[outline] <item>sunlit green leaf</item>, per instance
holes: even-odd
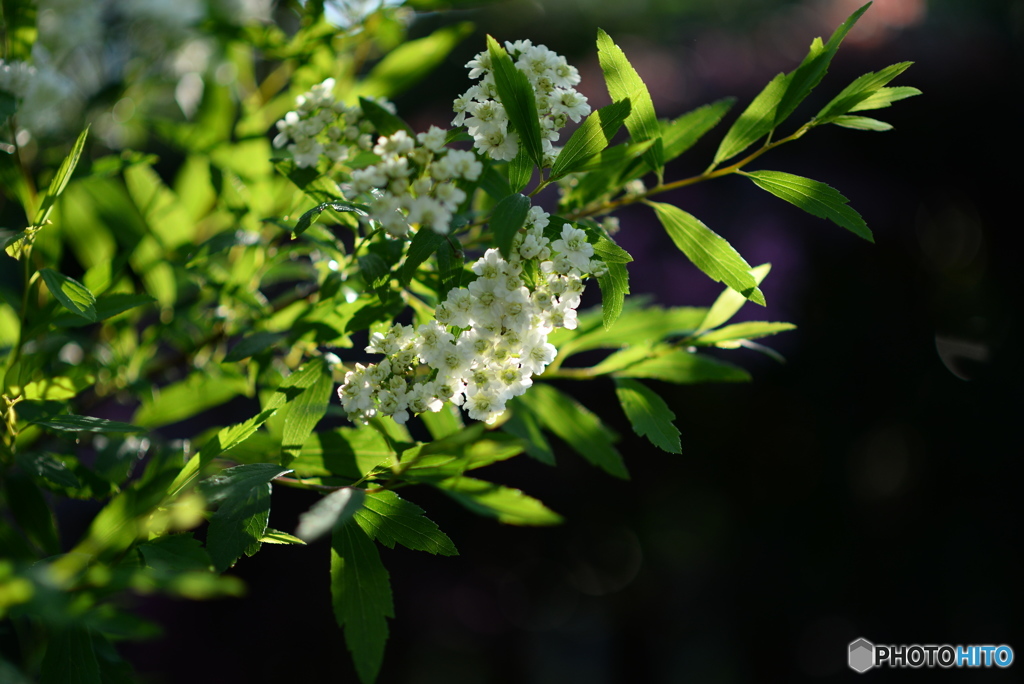
[[[786,89],[776,109],[773,127],[782,123],[818,84],[824,76],[832,59],[838,50],[843,40],[850,30],[872,3],[868,3],[861,7],[834,31],[828,42],[824,46],[820,46],[820,39],[814,43],[808,56],[795,71],[791,73]]]
[[[543,153],[537,108],[533,88],[524,72],[517,69],[504,48],[492,37],[488,36],[487,41],[498,98],[505,109],[511,126],[519,136],[520,144],[524,146],[530,158],[537,167],[543,167]]]
[[[598,28],[597,44],[599,60],[609,94],[613,102],[620,102],[628,99],[631,104],[631,110],[624,122],[634,143],[653,139],[657,142],[643,155],[653,169],[660,170],[664,164],[663,148],[660,139],[660,128],[650,94],[646,86],[619,46],[615,44],[607,33]]]
[[[720,144],[714,158],[714,163],[718,164],[737,155],[770,132],[774,128],[776,110],[789,85],[790,76],[779,72],[755,98],[733,124]]]
[[[890,87],[880,88],[849,110],[850,112],[878,109],[889,107],[893,102],[921,94],[921,91],[916,88],[904,86],[902,87]]]
[[[750,375],[744,370],[734,365],[705,356],[688,352],[681,349],[675,349],[629,366],[614,373],[616,377],[644,378],[661,380],[678,384],[691,384],[707,382],[745,382],[750,380]]]
[[[708,309],[696,332],[699,333],[720,326],[733,317],[748,300],[741,294],[728,286],[719,296],[712,306]],[[750,269],[757,286],[761,283],[771,269],[771,263],[766,263]]]
[[[792,323],[779,322],[749,321],[725,326],[712,331],[706,332],[692,339],[692,345],[715,345],[719,343],[744,339],[753,339],[768,336],[797,328]]]
[[[556,179],[575,171],[589,159],[606,149],[632,109],[627,97],[591,113],[568,140],[556,159],[551,171],[551,180]]]
[[[456,548],[449,537],[438,529],[437,525],[426,517],[423,510],[414,504],[401,498],[394,492],[387,490],[371,493],[365,498],[363,507],[355,512],[355,519],[358,524],[369,537],[390,548],[394,548],[396,543],[410,549],[448,556],[458,555]]]
[[[652,444],[669,453],[681,454],[680,433],[673,423],[676,417],[661,397],[640,382],[624,378],[616,378],[616,395],[636,434],[647,438]]]
[[[856,130],[860,130],[880,132],[884,132],[892,130],[893,126],[885,122],[868,117],[843,115],[834,117],[828,122],[830,123],[839,126]]]
[[[629,294],[628,273],[626,266],[622,263],[614,262],[606,263],[607,273],[597,278],[602,296],[603,326],[609,330],[622,313],[625,295]]]
[[[307,362],[302,369],[293,374],[295,381],[302,381],[305,390],[282,408],[282,418],[284,425],[282,440],[282,465],[287,467],[297,455],[319,422],[325,416],[331,396],[334,384],[326,363],[321,356]],[[313,375],[311,379],[306,375]]]
[[[80,133],[68,156],[64,159],[50,183],[46,193],[36,214],[33,224],[38,227],[44,225],[48,219],[53,207],[54,203],[64,190],[79,161],[82,152],[89,132],[89,125]]]
[[[751,273],[751,267],[729,243],[692,215],[672,205],[650,202],[663,226],[676,245],[700,270],[717,282],[721,282],[736,290],[755,303],[765,305],[764,297]]]
[[[912,62],[902,62],[890,66],[877,72],[869,72],[856,79],[820,110],[814,119],[825,121],[852,111],[875,93],[878,89],[882,88],[912,65]]]
[[[98,318],[96,307],[96,299],[89,289],[77,281],[48,268],[42,268],[39,272],[51,293],[67,310],[91,322],[96,322]]]
[[[791,174],[774,171],[755,171],[744,174],[761,188],[817,217],[828,219],[868,241],[873,242],[872,234],[860,214],[847,205],[849,200],[833,188],[823,183]]]
[[[562,517],[549,509],[540,502],[519,490],[464,476],[458,476],[434,483],[439,489],[473,512],[496,519],[506,524],[539,526],[558,524],[562,522]]]

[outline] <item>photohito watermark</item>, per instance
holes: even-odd
[[[992,667],[1005,668],[1010,666],[1014,659],[1013,649],[1006,645],[880,645],[871,643],[862,637],[849,644],[848,663],[850,668],[860,673],[864,673],[874,667],[914,668],[925,667]]]

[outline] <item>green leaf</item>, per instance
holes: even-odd
[[[613,241],[611,238],[601,235],[593,245],[595,256],[599,258],[607,264],[613,263],[622,264],[633,262],[632,256]]]
[[[549,180],[555,180],[575,171],[589,160],[607,148],[611,141],[630,113],[631,109],[630,100],[626,98],[591,113],[568,140],[556,159],[552,168]]]
[[[654,146],[654,139],[641,142],[628,142],[610,147],[589,158],[584,159],[575,170],[576,173],[602,171],[600,175],[618,179],[620,174],[633,162]],[[607,191],[610,187],[600,191],[587,188],[587,196]],[[595,182],[590,179],[598,174],[592,174],[581,180],[581,184],[585,181],[588,185]]]
[[[15,472],[4,476],[5,507],[26,537],[42,551],[44,556],[60,553],[61,548],[55,518],[43,494],[27,474]]]
[[[723,324],[733,317],[748,300],[742,295],[728,286],[719,296],[714,303],[707,311],[697,330],[698,334],[710,329],[715,328]],[[771,263],[765,263],[750,270],[758,286],[770,271]]]
[[[921,94],[921,91],[916,88],[910,87],[888,87],[879,89],[851,109],[849,111],[864,111],[889,107],[891,103],[897,101]]]
[[[98,318],[96,307],[96,300],[93,294],[82,284],[49,268],[43,268],[39,272],[51,293],[67,310],[91,322],[96,322]]]
[[[750,380],[750,375],[743,369],[731,364],[680,349],[675,349],[635,364],[614,373],[614,377],[625,377],[655,379],[678,384],[691,384],[707,382],[745,382]]]
[[[563,520],[561,516],[549,509],[540,502],[519,490],[464,476],[458,476],[436,482],[435,486],[468,509],[478,514],[495,518],[505,524],[538,526],[560,524]]]
[[[820,110],[815,119],[821,121],[827,121],[855,110],[860,105],[877,91],[903,72],[913,64],[912,62],[903,62],[889,66],[882,70],[865,74],[856,79]]]
[[[424,512],[420,507],[399,497],[395,492],[388,490],[381,490],[366,496],[364,506],[355,513],[355,519],[357,523],[369,537],[390,548],[394,548],[396,543],[410,549],[448,556],[459,555],[450,538],[439,529],[435,523],[425,517]]]
[[[612,331],[603,328],[603,312],[593,309],[581,314],[576,330],[557,329],[549,337],[549,341],[559,349],[559,357],[563,360],[574,354],[591,349],[612,349],[646,344],[676,334],[687,334],[697,329],[707,312],[705,308],[687,307],[664,308],[658,307],[641,307],[635,297],[625,302],[623,312]]]
[[[419,229],[413,237],[410,243],[403,266],[399,270],[399,279],[403,286],[407,288],[416,271],[438,248],[445,240],[445,236],[441,235],[430,229]]]
[[[190,531],[182,534],[173,534],[160,537],[139,545],[138,549],[146,565],[168,579],[186,572],[199,571],[208,571],[212,565],[211,557]]]
[[[360,96],[359,101],[363,114],[373,125],[379,136],[390,136],[400,130],[406,131],[410,136],[415,137],[413,130],[406,122],[377,103]]]
[[[533,173],[534,165],[527,152],[525,146],[520,146],[519,150],[516,156],[508,165],[509,186],[512,192],[519,193],[529,182]]]
[[[201,470],[220,454],[239,445],[255,433],[258,428],[276,412],[277,408],[284,403],[283,394],[274,396],[276,400],[280,395],[281,401],[275,405],[273,398],[268,404],[268,408],[255,416],[243,422],[221,429],[216,436],[204,443],[199,452],[189,460],[175,478],[168,490],[173,497],[196,478]]]
[[[45,656],[42,661],[40,676],[40,684],[103,684],[99,663],[97,659],[89,630],[79,625],[69,624],[55,629],[48,640]]]
[[[504,48],[492,37],[488,34],[487,41],[498,97],[505,109],[511,125],[515,130],[533,163],[539,168],[543,167],[543,152],[537,108],[533,88],[524,72],[517,69]]]
[[[820,82],[824,76],[832,59],[838,50],[843,40],[850,30],[872,3],[868,2],[860,8],[835,30],[827,43],[821,48],[819,39],[813,43],[809,55],[790,76],[786,90],[779,102],[776,110],[773,127],[782,123]]]
[[[144,396],[142,404],[136,412],[133,418],[134,423],[150,429],[175,423],[201,413],[206,410],[223,404],[241,394],[249,391],[249,383],[246,378],[227,368],[221,370],[220,375],[208,372],[196,371],[183,380],[160,388],[150,396]]]
[[[503,430],[523,440],[526,452],[535,459],[547,465],[555,466],[555,456],[547,440],[544,436],[539,423],[535,416],[531,413],[528,406],[517,398],[513,398],[512,403],[513,409],[510,416],[502,426]]]
[[[287,178],[305,194],[319,204],[343,201],[336,183],[314,168],[299,168],[292,159],[287,160],[276,160],[274,165],[276,170]]]
[[[307,230],[320,216],[325,210],[330,209],[339,212],[352,212],[362,216],[367,216],[369,211],[367,206],[342,200],[335,200],[322,203],[304,213],[297,222],[295,227],[292,232],[294,236],[298,236]]]
[[[144,427],[94,417],[73,415],[63,415],[33,422],[41,427],[68,432],[114,433],[128,433],[145,431]]]
[[[654,209],[660,221],[678,248],[703,272],[717,282],[722,282],[756,303],[765,305],[764,297],[751,273],[751,267],[729,243],[692,215],[672,205],[661,203],[648,202]]]
[[[94,306],[96,313],[97,321],[115,317],[134,308],[155,303],[156,299],[147,294],[114,293],[99,296],[96,300]],[[79,315],[62,314],[53,319],[53,325],[61,327],[78,327],[87,325],[92,321],[84,320]]]
[[[530,199],[520,194],[512,194],[500,201],[495,207],[492,215],[490,224],[494,239],[494,243],[499,249],[504,258],[509,259],[514,237],[524,224],[530,208]]]
[[[731,108],[735,102],[735,98],[725,98],[712,103],[695,109],[662,126],[662,134],[665,162],[670,161],[678,157],[688,150],[709,131],[714,128]]]
[[[828,219],[870,242],[874,241],[871,232],[858,212],[848,206],[849,200],[833,188],[823,183],[783,172],[769,171],[756,171],[742,174],[748,177],[761,188],[817,217]]]
[[[447,402],[438,412],[423,412],[419,417],[427,428],[433,439],[438,440],[462,431],[465,427],[460,409]]]
[[[663,145],[660,139],[661,131],[650,94],[645,84],[632,66],[619,46],[615,44],[607,33],[598,28],[597,44],[599,60],[609,94],[614,103],[629,100],[631,109],[624,122],[634,142],[656,140],[651,149],[644,153],[644,158],[652,168],[659,172],[664,165]]]
[[[868,117],[842,115],[833,117],[828,123],[851,129],[880,132],[885,132],[893,129],[892,125],[882,121]]]
[[[307,543],[299,538],[279,530],[268,527],[265,531],[263,537],[259,540],[263,543],[279,544],[298,545],[304,545]]]
[[[614,262],[606,262],[607,272],[603,275],[597,278],[602,296],[603,325],[606,330],[611,328],[622,312],[624,304],[625,295],[629,294],[628,273],[626,266],[622,263]]]
[[[543,427],[560,438],[587,461],[616,477],[628,479],[629,475],[621,456],[613,444],[613,437],[598,417],[568,395],[545,383],[534,383],[530,390],[519,399],[526,404]]]
[[[449,236],[438,249],[437,253],[440,278],[438,293],[438,300],[443,301],[451,289],[462,286],[464,254],[457,240]]]
[[[346,487],[333,492],[322,498],[309,509],[299,516],[299,523],[296,529],[295,536],[307,543],[314,541],[338,526],[343,525],[350,520],[363,505],[366,496],[365,490]]]
[[[59,486],[74,489],[78,489],[81,485],[78,479],[74,474],[61,460],[50,454],[35,452],[19,452],[16,457],[18,464],[27,471],[38,478],[43,478]]]
[[[737,340],[745,340],[761,338],[797,328],[792,323],[779,322],[749,321],[725,326],[716,330],[704,333],[692,339],[691,342],[696,345],[716,345]]]
[[[258,354],[272,347],[287,336],[283,333],[277,333],[262,331],[251,334],[239,341],[225,356],[224,362],[236,362]]]
[[[81,156],[89,131],[89,125],[80,133],[68,156],[64,159],[50,183],[49,187],[37,212],[33,225],[38,226],[44,225],[48,219],[54,203],[64,190]]]
[[[395,616],[388,572],[382,564],[376,546],[357,524],[350,522],[335,528],[332,539],[331,566],[331,581],[332,603],[337,623],[344,629],[346,645],[352,656],[359,679],[364,684],[371,684],[376,678],[381,666],[388,633],[387,618]]]
[[[296,382],[302,381],[305,390],[282,409],[282,417],[284,424],[282,440],[282,465],[287,467],[298,454],[316,426],[326,413],[333,389],[333,380],[326,363],[322,357],[316,357],[308,362],[294,374]]]
[[[640,382],[624,378],[617,378],[615,382],[617,396],[623,409],[631,423],[636,434],[645,437],[653,444],[664,451],[677,454],[681,453],[680,433],[673,423],[676,417],[661,397]]]
[[[485,163],[483,172],[479,180],[479,187],[493,199],[499,201],[504,198],[513,193],[511,186],[507,178],[500,174],[493,165],[489,163]]]
[[[733,124],[720,144],[713,161],[716,165],[737,155],[771,131],[774,126],[776,110],[789,85],[790,76],[779,72],[755,98]]]
[[[234,564],[243,553],[250,556],[258,551],[267,526],[271,501],[271,479],[292,471],[277,464],[263,464],[238,465],[224,470],[199,484],[199,490],[210,504],[220,504],[212,517],[207,535],[207,548],[216,570],[222,572]]]
[[[362,96],[393,97],[421,81],[439,66],[458,43],[472,33],[473,25],[468,22],[462,22],[453,26],[444,27],[425,37],[403,43],[380,60],[357,86],[357,93]]]
[[[364,255],[359,256],[357,260],[361,274],[367,286],[374,290],[383,305],[390,297],[391,269],[381,256],[373,252]]]

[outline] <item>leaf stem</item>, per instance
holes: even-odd
[[[771,142],[769,138],[762,147],[740,160],[728,166],[716,169],[714,163],[701,174],[666,183],[660,182],[654,187],[644,192],[625,196],[590,207],[584,207],[578,211],[569,213],[566,218],[570,220],[576,220],[591,216],[607,214],[621,207],[643,201],[654,195],[695,184],[716,178],[740,172],[744,166],[750,163],[772,149],[802,137],[812,126],[813,122],[809,122],[787,137]]]

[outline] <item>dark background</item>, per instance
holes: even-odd
[[[462,555],[452,558],[381,549],[394,586],[396,612],[380,684],[462,682],[766,682],[856,678],[846,665],[847,643],[861,636],[880,644],[1009,644],[1022,657],[1020,529],[1020,298],[1013,235],[1020,232],[1021,78],[1024,1],[878,0],[844,44],[823,84],[793,120],[808,117],[854,77],[906,59],[917,63],[893,84],[917,86],[925,93],[874,114],[897,127],[886,134],[822,128],[754,164],[826,181],[845,194],[875,232],[875,246],[766,194],[741,178],[726,178],[657,198],[686,208],[732,242],[751,264],[774,263],[764,286],[768,309],[747,305],[740,318],[792,321],[799,329],[766,341],[788,359],[784,366],[751,350],[723,354],[753,372],[749,385],[674,386],[654,383],[678,416],[684,453],[668,455],[633,435],[607,381],[563,385],[617,429],[632,481],[615,481],[558,444],[556,469],[523,458],[488,469],[488,478],[524,489],[567,517],[558,528],[521,529],[473,517],[434,491],[408,492],[455,542]],[[728,94],[741,98],[729,120],[667,171],[670,180],[704,170],[729,122],[776,72],[795,68],[812,37],[828,33],[858,6],[845,0],[684,2],[680,0],[517,2],[466,15],[501,40],[529,37],[567,55],[584,75],[582,89],[595,107],[607,103],[593,44],[597,25],[611,32],[650,86],[660,116],[674,116]],[[327,541],[304,548],[270,547],[235,568],[250,588],[246,600],[197,603],[147,599],[146,611],[168,627],[165,639],[122,648],[151,682],[356,681],[330,608]],[[620,241],[634,256],[632,288],[666,305],[710,305],[720,289],[684,260],[646,208],[622,211]],[[461,65],[484,45],[481,34],[468,39],[441,75],[399,101],[401,112],[422,111],[413,128],[446,123],[448,103],[467,86]],[[863,681],[1019,680],[1023,661],[1007,670],[871,671]],[[289,530],[309,503],[305,492],[275,490],[272,526]],[[195,672],[195,645],[206,644],[205,667]],[[425,32],[442,19],[428,16],[413,30]]]

